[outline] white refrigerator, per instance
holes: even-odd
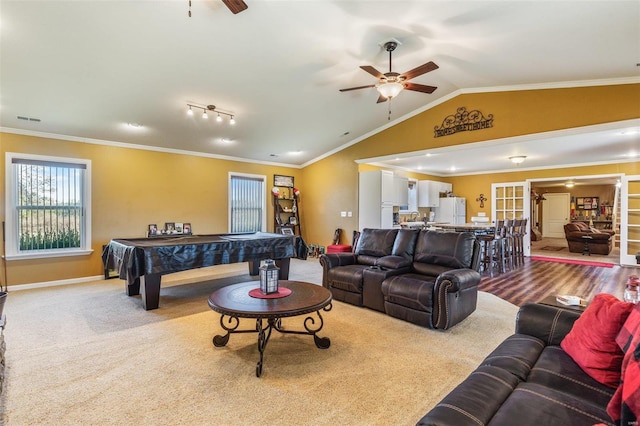
[[[466,198],[456,197],[439,198],[439,206],[434,208],[435,212],[435,221],[439,223],[447,223],[457,225],[466,223]]]

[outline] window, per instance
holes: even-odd
[[[265,176],[239,174],[229,173],[229,230],[231,233],[264,231],[266,227]]]
[[[90,161],[86,160],[6,153],[6,199],[7,213],[6,230],[7,240],[6,253],[8,259],[47,257],[87,254],[91,252],[90,211]]]

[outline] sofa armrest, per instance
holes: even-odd
[[[329,254],[322,254],[319,259],[320,264],[327,270],[337,266],[351,265],[357,263],[357,258],[355,254],[351,253],[331,253]]]
[[[434,294],[439,294],[441,290],[450,293],[454,293],[460,290],[463,290],[478,285],[481,277],[480,273],[471,269],[455,269],[447,271],[440,274],[436,279],[434,287]]]
[[[559,345],[560,343],[572,328],[574,323],[580,316],[581,312],[543,304],[532,303],[523,305],[518,312],[516,319],[516,333],[530,335],[538,338],[542,340],[548,345]]]

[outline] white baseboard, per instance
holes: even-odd
[[[15,291],[32,289],[58,286],[74,284],[83,283],[91,281],[104,280],[104,275],[96,275],[98,276],[76,278],[72,279],[60,280],[26,284],[14,285],[10,285],[9,288],[10,291]]]

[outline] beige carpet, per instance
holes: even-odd
[[[324,314],[325,324],[319,335],[332,339],[330,349],[318,350],[310,336],[273,334],[266,350],[262,378],[254,376],[258,354],[255,334],[233,334],[226,348],[214,348],[210,339],[221,331],[219,316],[207,307],[207,296],[217,286],[249,280],[244,268],[219,273],[219,280],[193,283],[177,274],[166,277],[161,293],[160,309],[144,312],[138,297],[127,297],[121,280],[98,281],[94,283],[10,292],[5,309],[8,322],[5,334],[7,345],[6,385],[2,398],[5,425],[85,425],[244,425],[251,424],[282,425],[412,425],[470,372],[504,338],[513,332],[517,307],[486,293],[480,293],[477,312],[446,333],[425,329],[370,310],[334,301],[332,311]],[[291,278],[319,282],[322,276],[316,260],[293,262]],[[291,329],[300,326],[301,318],[288,318],[284,324]]]

